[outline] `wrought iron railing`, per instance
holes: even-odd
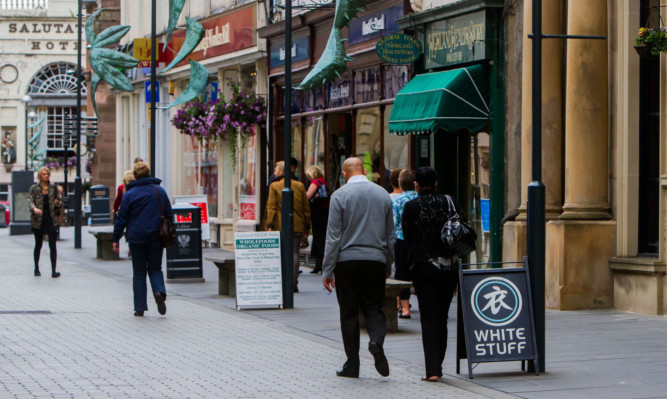
[[[0,8],[3,10],[27,10],[48,9],[48,0],[0,0]]]

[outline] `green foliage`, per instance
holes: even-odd
[[[639,29],[638,36],[636,39],[636,45],[643,45],[649,47],[651,54],[655,56],[662,52],[667,51],[667,28],[663,27],[657,28],[655,29],[643,27]]]

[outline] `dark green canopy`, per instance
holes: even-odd
[[[487,124],[489,119],[488,94],[488,86],[486,72],[482,65],[475,65],[469,67],[440,72],[422,74],[414,77],[396,96],[389,120],[389,130],[391,134],[403,135],[410,134],[427,134],[439,129],[450,131],[465,129],[475,132],[481,131]]]

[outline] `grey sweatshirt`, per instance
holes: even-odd
[[[337,262],[360,260],[378,261],[386,264],[386,270],[389,274],[394,260],[394,228],[392,204],[390,197],[385,189],[371,182],[364,175],[358,175],[350,178],[346,185],[335,191],[331,197],[324,258],[323,263],[323,278],[331,278]]]

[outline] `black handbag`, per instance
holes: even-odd
[[[441,231],[441,239],[445,247],[461,256],[466,255],[476,250],[476,243],[477,235],[474,229],[468,223],[464,216],[459,214],[453,201],[449,195],[444,195],[447,199],[449,207],[449,216],[447,220],[444,224]]]
[[[159,230],[159,237],[163,248],[168,248],[175,244],[176,240],[175,228],[174,228],[172,219],[165,218],[157,185],[154,185],[159,204],[160,209],[161,219]]]

